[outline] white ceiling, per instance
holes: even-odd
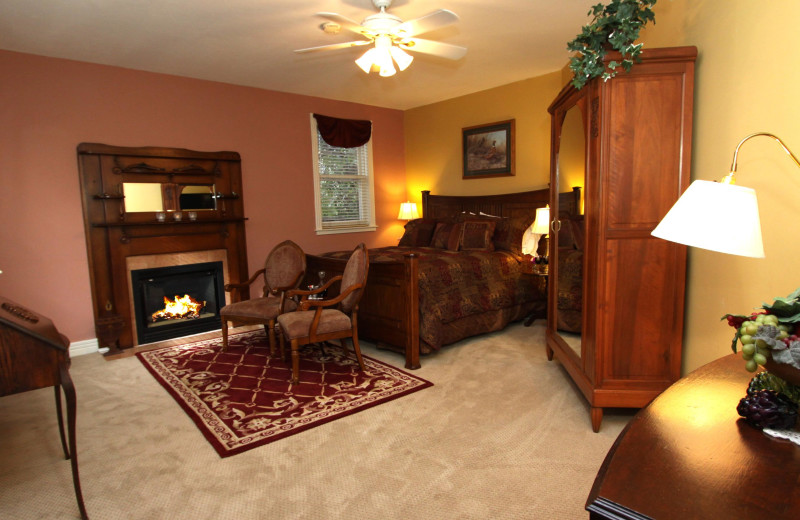
[[[418,53],[409,69],[389,78],[364,73],[353,62],[365,51],[364,47],[296,55],[292,50],[359,39],[351,33],[325,34],[318,27],[324,21],[313,13],[324,11],[338,13],[359,22],[376,11],[370,0],[1,0],[0,5],[0,49],[183,76],[398,109],[413,108],[562,69],[569,57],[566,45],[589,19],[587,13],[596,0],[396,0],[387,11],[407,21],[442,8],[455,12],[461,20],[457,24],[420,36],[469,48],[466,57],[457,62]]]

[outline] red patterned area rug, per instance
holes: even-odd
[[[362,373],[352,351],[345,353],[339,345],[309,345],[301,349],[300,368],[300,384],[290,384],[291,366],[289,352],[285,363],[279,356],[270,357],[268,341],[263,330],[230,335],[228,349],[223,350],[220,338],[137,353],[137,357],[194,421],[221,457],[231,456],[429,387],[431,383],[364,355],[366,373]]]

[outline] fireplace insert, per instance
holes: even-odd
[[[132,289],[134,297],[134,312],[139,345],[218,329],[221,324],[219,310],[225,304],[224,291],[223,262],[208,262],[194,264],[133,270],[131,272]]]

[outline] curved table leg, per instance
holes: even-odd
[[[67,368],[63,365],[60,370],[61,382],[67,402],[67,421],[69,437],[69,449],[74,487],[80,513],[83,520],[88,520],[88,516],[85,507],[82,495],[79,476],[76,443],[76,392]]]
[[[554,352],[550,346],[548,344],[546,347],[546,353],[548,361],[552,361],[554,356]]]
[[[61,394],[61,387],[58,385],[54,385],[54,389],[56,406],[58,424],[61,442],[65,457],[66,460],[70,459],[70,453],[68,449],[64,426],[63,418]]]

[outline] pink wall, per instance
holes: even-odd
[[[273,245],[289,237],[310,253],[351,248],[363,240],[369,248],[395,243],[403,228],[396,218],[399,203],[406,200],[403,115],[401,111],[85,63],[0,51],[0,223],[0,294],[50,317],[72,342],[95,338],[75,147],[83,141],[120,146],[162,146],[207,151],[231,150],[241,153],[249,267],[251,272],[258,268]],[[372,120],[377,222],[377,232],[316,236],[314,226],[311,145],[309,115],[312,111],[339,117]]]

